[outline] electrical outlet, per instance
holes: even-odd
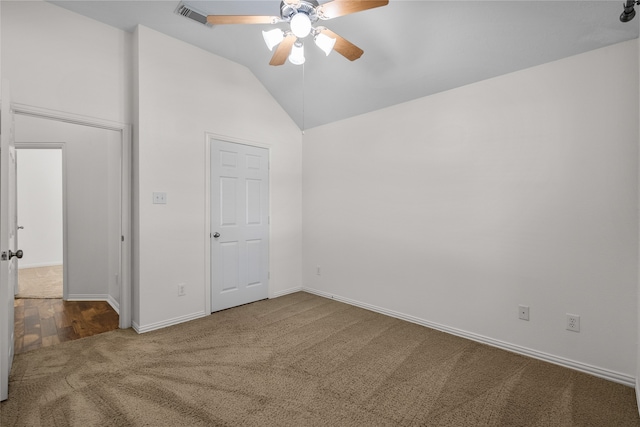
[[[571,314],[567,313],[566,316],[566,329],[570,331],[579,332],[580,332],[580,316],[578,315]]]
[[[529,306],[521,305],[519,305],[519,319],[529,321]]]
[[[186,284],[184,283],[180,283],[182,284],[178,284],[178,296],[185,296],[186,294]]]
[[[165,192],[153,192],[153,204],[166,204],[167,202],[167,196]]]
[[[320,266],[317,266],[316,271],[316,273],[319,277],[321,274],[321,270]]]

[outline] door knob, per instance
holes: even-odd
[[[8,252],[8,257],[9,261],[14,256],[20,259],[23,257],[23,251],[21,250],[17,250],[15,253],[10,250]]]
[[[23,256],[23,251],[18,249],[15,253],[10,250],[9,249],[8,253],[3,251],[1,255],[1,259],[7,261],[5,260],[9,260],[15,256],[20,260]]]
[[[23,229],[24,229],[24,226],[18,226],[17,228],[18,230]]]
[[[214,239],[215,238],[219,238],[220,237],[220,233],[216,232],[213,234]]]

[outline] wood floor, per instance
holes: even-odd
[[[60,299],[15,299],[15,330],[14,350],[15,354],[53,345],[66,341],[74,340],[117,329],[119,324],[119,316],[106,301],[64,301]]]

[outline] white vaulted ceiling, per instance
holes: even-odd
[[[305,43],[306,62],[303,67],[288,63],[278,67],[268,66],[272,54],[263,43],[261,31],[275,27],[270,25],[231,25],[208,27],[174,13],[180,1],[123,1],[50,1],[64,8],[130,32],[140,24],[199,47],[248,67],[300,127],[307,129],[421,97],[638,37],[640,17],[628,23],[621,23],[622,1],[445,1],[391,0],[388,6],[361,12],[327,21],[323,24],[364,50],[364,55],[352,63],[333,51],[327,58],[308,38]],[[185,0],[185,4],[205,14],[279,15],[280,0],[193,1]]]

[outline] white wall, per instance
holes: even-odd
[[[122,149],[120,135],[111,131],[103,131],[106,152],[100,163],[106,166],[106,175],[104,175],[106,186],[102,185],[106,192],[100,197],[106,214],[105,245],[107,249],[107,277],[109,302],[119,312],[121,281],[120,271],[121,255],[121,220],[122,209],[121,205],[122,189],[121,163]]]
[[[578,362],[580,368],[593,368],[632,384],[636,369],[638,260],[638,45],[637,39],[306,131],[303,143],[303,286],[325,295],[333,295],[428,322],[482,339],[562,360]],[[565,313],[581,315],[581,333],[565,331]],[[518,320],[518,304],[530,305],[530,322]]]
[[[131,34],[71,12],[49,3],[37,0],[33,1],[1,1],[2,14],[1,28],[2,34],[2,75],[10,81],[13,102],[123,123],[131,123]]]
[[[139,286],[134,292],[133,322],[136,329],[143,331],[205,315],[205,289],[210,286],[206,279],[206,249],[210,239],[206,232],[205,197],[206,172],[205,132],[270,145],[270,205],[271,217],[270,240],[270,294],[275,296],[301,287],[301,132],[255,77],[244,67],[144,27],[140,26],[134,36],[135,72],[134,110],[138,116],[134,124],[134,227],[137,231],[134,241],[134,276]],[[152,205],[152,193],[156,191],[167,192],[167,205]],[[186,282],[186,296],[178,297],[177,286]]]
[[[19,262],[19,268],[26,268],[56,265],[61,265],[63,261],[63,244],[62,233],[63,229],[62,212],[62,153],[60,149],[43,149],[39,150],[25,149],[18,149],[17,183],[18,225],[25,227],[18,231],[19,247],[24,252],[24,256]]]

